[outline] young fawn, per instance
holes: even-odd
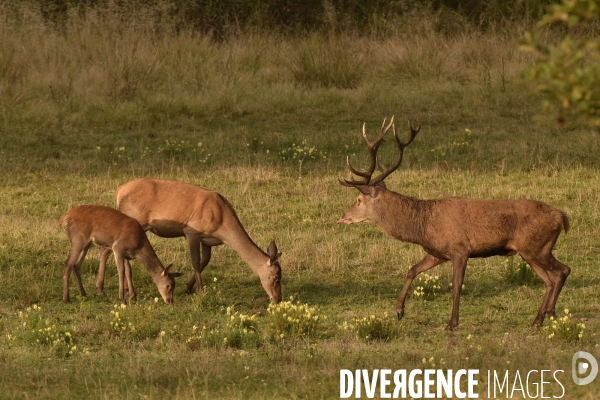
[[[63,302],[70,302],[69,293],[69,279],[72,268],[74,270],[80,294],[86,297],[86,293],[81,280],[80,268],[88,250],[92,243],[113,250],[118,270],[119,282],[119,299],[125,303],[124,282],[126,277],[130,299],[135,302],[136,298],[131,276],[131,270],[128,260],[135,259],[143,263],[146,267],[157,287],[165,303],[172,303],[175,284],[174,278],[183,274],[169,272],[171,267],[164,268],[147,238],[143,229],[137,221],[112,208],[98,205],[82,205],[72,209],[60,218],[58,226],[65,227],[70,240],[71,246],[70,252],[65,264],[63,279]]]

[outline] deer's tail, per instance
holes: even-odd
[[[563,211],[562,214],[562,226],[565,232],[569,232],[568,231],[570,227],[570,223],[569,220],[567,216]]]

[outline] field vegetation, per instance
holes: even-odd
[[[534,11],[490,20],[483,11],[467,15],[448,7],[420,6],[406,0],[402,11],[352,25],[330,8],[324,10],[319,24],[285,29],[263,23],[225,24],[219,32],[173,11],[168,2],[102,3],[96,7],[66,2],[0,2],[0,383],[0,398],[186,399],[191,398],[339,398],[339,369],[479,368],[479,394],[487,393],[486,371],[557,369],[568,398],[596,399],[598,383],[578,387],[571,380],[571,358],[577,350],[587,351],[599,359],[600,171],[598,130],[573,119],[560,126],[541,113],[540,100],[521,77],[533,58],[517,49],[525,31],[533,28]],[[395,321],[395,303],[408,268],[424,256],[423,249],[388,238],[374,225],[337,226],[336,222],[358,193],[337,183],[338,176],[345,176],[347,154],[359,170],[368,160],[361,132],[363,121],[372,136],[394,114],[399,135],[407,135],[406,119],[423,124],[400,169],[386,180],[388,188],[414,197],[534,198],[566,211],[572,228],[559,238],[554,255],[573,269],[557,304],[557,319],[538,332],[530,327],[543,298],[544,285],[518,257],[470,260],[461,301],[461,325],[454,332],[443,331],[451,312],[451,267],[444,263],[413,287],[402,322]],[[203,273],[204,294],[185,295],[185,280],[193,273],[185,239],[149,237],[160,259],[187,275],[179,280],[172,306],[163,305],[149,275],[139,263],[133,264],[138,303],[120,305],[115,264],[109,261],[104,297],[95,294],[99,249],[91,249],[81,271],[89,297],[80,298],[72,284],[70,305],[61,302],[63,268],[69,246],[65,232],[58,228],[58,218],[71,208],[84,203],[114,205],[114,191],[121,183],[142,176],[185,181],[218,191],[231,202],[252,239],[264,250],[274,238],[282,255],[284,303],[270,306],[258,279],[235,253],[223,245],[213,250],[212,261]],[[396,152],[389,142],[381,148],[382,164],[389,163]],[[548,43],[559,39],[560,29],[543,31]],[[550,384],[545,395],[560,395],[561,387]]]

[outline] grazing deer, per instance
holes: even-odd
[[[453,266],[452,290],[453,294],[452,315],[446,329],[451,330],[459,325],[459,300],[468,259],[498,255],[509,256],[519,253],[546,285],[545,297],[532,326],[537,327],[542,325],[545,314],[555,317],[555,304],[571,269],[555,259],[551,252],[561,231],[569,229],[569,221],[565,213],[542,202],[531,200],[481,200],[465,198],[447,198],[424,200],[408,197],[388,190],[382,181],[401,165],[404,148],[413,141],[420,129],[420,125],[415,129],[409,124],[411,135],[406,143],[401,142],[396,133],[392,118],[387,127],[384,120],[378,139],[369,142],[363,124],[363,136],[366,141],[371,160],[369,169],[365,172],[355,170],[347,159],[348,167],[351,173],[363,178],[359,180],[339,179],[342,185],[356,188],[361,192],[356,201],[344,214],[338,224],[348,224],[365,221],[375,223],[387,234],[401,241],[420,245],[428,254],[408,271],[406,281],[399,296],[396,307],[398,319],[403,318],[405,299],[412,281],[419,274],[447,261],[451,261]],[[373,178],[373,173],[378,164],[377,151],[391,126],[399,151],[398,159],[392,166]]]
[[[119,187],[116,192],[117,205],[120,211],[138,221],[144,230],[148,230],[161,237],[169,238],[186,236],[195,273],[188,281],[187,292],[191,293],[195,282],[199,293],[202,289],[201,273],[211,259],[211,248],[224,243],[233,249],[250,267],[258,276],[271,301],[277,304],[281,299],[281,268],[279,264],[280,254],[274,241],[271,242],[266,253],[253,242],[243,227],[230,203],[221,194],[182,182],[142,178],[130,181]],[[105,249],[101,255],[97,286],[100,291],[103,284],[106,260],[110,253],[110,249]]]
[[[66,261],[63,279],[63,302],[70,303],[69,292],[69,277],[73,268],[81,296],[86,296],[80,273],[80,268],[90,246],[94,243],[101,246],[109,251],[113,251],[118,269],[119,283],[119,296],[121,301],[125,302],[124,289],[124,281],[126,277],[130,299],[135,302],[136,297],[131,277],[131,269],[127,260],[136,259],[143,263],[146,267],[157,287],[165,303],[172,303],[173,293],[175,286],[174,278],[183,274],[169,272],[171,267],[164,268],[159,260],[146,236],[145,232],[137,221],[112,208],[98,205],[82,205],[72,209],[60,218],[58,226],[65,227],[71,243],[70,253]]]

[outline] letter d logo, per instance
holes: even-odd
[[[574,354],[572,361],[572,377],[575,384],[580,385],[586,385],[592,382],[596,377],[598,373],[598,364],[596,359],[589,353],[583,351],[579,351]],[[590,371],[588,376],[584,378],[578,376],[583,375],[588,371]],[[581,359],[586,359],[584,361],[577,362]]]

